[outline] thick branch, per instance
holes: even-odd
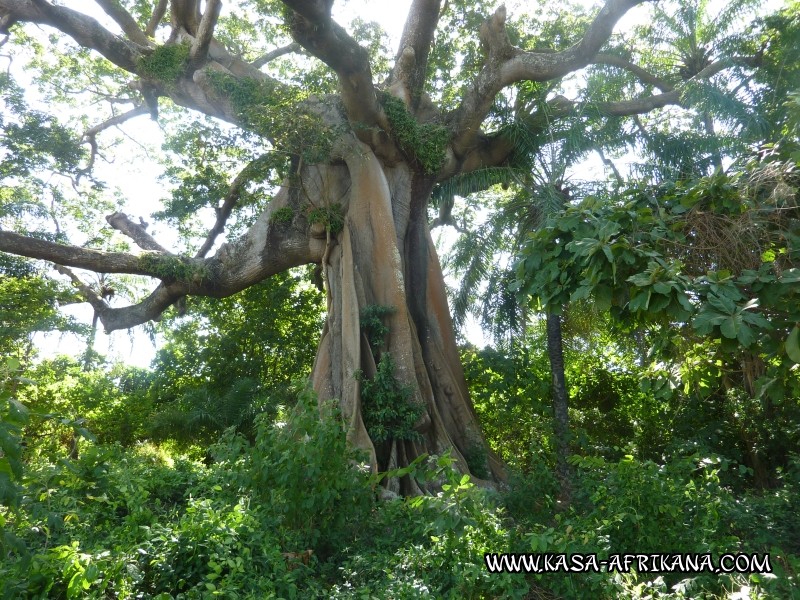
[[[170,306],[186,295],[198,295],[216,297],[229,296],[271,276],[293,267],[321,261],[325,247],[325,239],[317,240],[308,236],[306,229],[292,224],[276,224],[269,221],[273,209],[284,204],[288,195],[285,188],[270,207],[244,236],[235,242],[224,244],[214,257],[197,262],[202,265],[202,276],[162,283],[142,303],[122,308],[109,308],[100,313],[100,319],[107,331],[132,327],[157,318]]]
[[[467,92],[461,105],[453,116],[451,128],[459,133],[453,144],[453,149],[457,156],[465,154],[472,146],[481,124],[488,113],[496,95],[505,87],[519,81],[548,81],[562,77],[591,63],[602,46],[610,37],[617,22],[628,10],[648,0],[608,0],[579,42],[570,48],[560,52],[526,52],[510,44],[505,27],[506,8],[502,5],[484,26],[481,31],[481,41],[487,56],[486,63],[472,86]]]
[[[156,29],[157,29],[166,12],[168,0],[158,0],[151,17],[146,27],[145,32],[146,35],[151,38],[155,36]]]
[[[172,254],[162,246],[149,234],[145,230],[146,225],[134,223],[127,215],[121,212],[116,212],[106,217],[106,221],[114,228],[133,240],[141,249],[148,251],[153,251],[168,254]]]
[[[401,82],[412,103],[411,107],[412,111],[417,110],[414,104],[418,103],[424,86],[428,60],[440,14],[441,0],[414,0],[408,14],[399,46],[393,71],[390,80],[392,84]]]
[[[130,40],[140,45],[145,46],[150,45],[150,41],[127,10],[120,4],[118,0],[95,0],[98,5],[118,24]]]
[[[213,34],[221,9],[221,4],[220,0],[207,0],[205,11],[199,25],[195,39],[190,51],[190,61],[195,69],[206,59]]]
[[[175,261],[172,256],[147,255],[147,259],[127,253],[107,252],[60,244],[5,231],[0,231],[0,251],[48,261],[61,265],[108,273],[125,273],[143,275],[160,278],[170,265],[168,261]],[[194,261],[201,265],[203,261]],[[187,261],[193,259],[181,259]]]
[[[117,66],[132,72],[136,70],[137,62],[141,54],[141,47],[130,41],[111,33],[93,18],[64,6],[53,5],[43,0],[0,0],[0,12],[10,15],[16,20],[52,26],[70,36],[80,45],[97,51]]]
[[[314,56],[332,68],[337,74],[341,89],[342,99],[350,122],[357,125],[360,131],[378,125],[385,124],[385,118],[379,105],[370,67],[368,53],[339,25],[330,18],[330,3],[319,0],[282,0],[294,12],[289,22],[294,39]]]
[[[223,244],[215,255],[206,259],[181,257],[153,251],[139,257],[125,253],[110,253],[58,244],[0,230],[0,251],[49,261],[60,265],[80,268],[103,273],[125,273],[146,275],[163,281],[144,301],[135,305],[119,308],[112,308],[92,302],[106,331],[131,327],[159,317],[164,310],[186,295],[199,295],[215,297],[229,296],[265,279],[270,276],[300,265],[320,262],[325,251],[326,240],[309,235],[308,225],[303,218],[290,223],[273,221],[273,212],[289,204],[289,188],[282,188],[278,195],[245,235],[233,242]]]
[[[195,35],[199,26],[201,19],[199,8],[200,0],[171,0],[171,17],[173,30],[173,34],[182,28],[191,35]]]

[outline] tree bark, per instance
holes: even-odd
[[[374,471],[406,466],[422,454],[441,454],[449,450],[458,470],[498,480],[505,478],[501,464],[488,450],[469,399],[448,308],[441,268],[428,230],[426,210],[433,180],[411,170],[405,163],[386,168],[366,144],[353,140],[353,146],[345,157],[345,166],[315,167],[304,172],[302,190],[325,191],[314,202],[329,202],[343,198],[344,228],[335,236],[330,236],[323,266],[328,294],[328,314],[311,379],[321,402],[337,398],[351,444],[365,452]],[[418,439],[392,439],[376,444],[365,426],[364,409],[372,399],[361,396],[361,378],[372,378],[386,353],[391,356],[398,385],[410,390],[408,401],[424,409],[414,428]],[[360,325],[360,315],[369,306],[391,307],[393,311],[383,319],[389,330],[384,344],[377,352],[371,347]],[[427,491],[408,477],[387,483],[392,491],[407,495]]]
[[[554,432],[556,444],[556,471],[560,486],[560,500],[567,505],[571,497],[571,479],[568,461],[570,436],[569,434],[568,399],[566,388],[561,325],[561,316],[548,312],[546,317],[547,339],[547,349],[551,367],[554,420]]]

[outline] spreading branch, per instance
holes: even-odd
[[[143,260],[139,257],[128,253],[114,252],[107,252],[56,243],[6,231],[0,231],[0,251],[7,252],[31,258],[46,260],[61,265],[108,273],[123,273],[143,275],[160,278],[168,257],[153,256],[153,260]]]
[[[140,256],[127,253],[105,252],[60,244],[0,230],[0,251],[48,261],[64,267],[74,267],[102,273],[124,273],[148,276],[162,281],[147,298],[138,304],[117,308],[102,306],[91,300],[106,331],[129,328],[157,318],[170,306],[187,295],[225,297],[238,292],[266,278],[294,267],[321,262],[326,246],[325,239],[318,239],[310,235],[306,223],[302,220],[290,224],[273,222],[272,213],[280,207],[288,205],[289,189],[283,187],[269,207],[245,234],[235,241],[223,244],[213,257],[208,258],[177,256],[162,251],[148,252]],[[134,232],[139,226],[129,222],[125,227],[141,239],[140,232]],[[120,223],[128,218],[123,215],[118,218],[111,219]]]
[[[502,132],[492,135],[480,134],[471,151],[459,162],[452,160],[436,175],[441,182],[457,173],[465,173],[505,163],[517,148],[516,139]],[[653,110],[672,105],[681,105],[682,101],[679,89],[668,92],[624,101],[592,103],[589,107],[601,115],[619,117],[634,116],[647,113]],[[517,117],[533,132],[546,130],[554,120],[567,117],[586,109],[585,105],[561,96],[556,96],[548,104],[545,110]]]
[[[100,313],[106,310],[108,306],[101,296],[99,295],[87,285],[70,269],[61,265],[54,265],[54,269],[59,273],[68,277],[81,296],[94,308],[96,314]]]
[[[460,106],[450,118],[452,131],[458,132],[451,146],[456,156],[463,156],[473,147],[481,124],[487,115],[497,94],[504,88],[520,81],[550,81],[564,76],[590,64],[602,47],[610,37],[617,22],[627,11],[647,0],[608,0],[590,25],[580,41],[568,49],[558,52],[525,51],[511,45],[505,26],[506,14],[505,6],[501,6],[481,29],[480,39],[486,55],[485,65],[466,94]]]
[[[98,146],[96,136],[103,131],[111,127],[119,125],[137,116],[149,113],[147,105],[141,105],[134,108],[127,112],[115,116],[89,129],[84,133],[83,138],[90,146],[91,151],[89,161],[87,167],[81,171],[87,173],[92,170],[98,151]]]
[[[150,38],[154,37],[157,28],[165,15],[168,1],[166,0],[159,0],[154,8],[153,12],[145,30],[145,34]]]
[[[221,9],[221,4],[220,0],[207,0],[206,4],[206,8],[199,25],[195,39],[190,51],[190,62],[195,69],[206,60],[213,34]]]
[[[217,217],[214,225],[209,232],[205,241],[195,256],[197,258],[204,258],[213,246],[217,238],[224,230],[227,221],[240,198],[245,185],[252,178],[251,171],[256,161],[253,161],[244,168],[236,177],[232,183],[221,206],[217,210]]]
[[[94,0],[103,10],[107,14],[116,22],[131,41],[143,46],[149,46],[151,43],[146,34],[140,28],[134,19],[126,9],[120,4],[118,0]]]
[[[44,0],[0,0],[0,13],[8,15],[16,21],[23,21],[52,26],[70,36],[81,46],[95,50],[116,65],[128,71],[135,72],[138,60],[142,54],[142,47],[136,43],[114,34],[103,27],[96,19],[64,6],[50,4]]]

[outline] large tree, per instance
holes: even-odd
[[[1,251],[52,262],[80,289],[107,331],[134,327],[156,318],[187,296],[227,297],[290,267],[318,264],[327,296],[327,316],[311,379],[320,399],[338,398],[351,443],[367,452],[374,469],[404,466],[423,453],[451,452],[461,470],[503,478],[502,467],[490,454],[474,451],[485,446],[469,397],[458,355],[440,264],[430,235],[428,210],[435,187],[461,181],[449,189],[471,191],[499,182],[504,169],[523,164],[537,144],[551,141],[553,121],[584,116],[612,120],[691,103],[689,91],[730,69],[747,70],[759,56],[711,56],[703,49],[671,62],[613,37],[618,21],[645,0],[609,0],[589,17],[561,21],[559,26],[533,19],[508,20],[504,5],[493,11],[463,0],[413,0],[393,61],[384,70],[377,54],[331,18],[331,0],[251,0],[227,15],[218,0],[96,0],[107,20],[46,0],[0,0],[0,32],[19,37],[8,47],[13,54],[27,41],[31,27],[49,27],[79,46],[77,58],[52,67],[49,76],[70,79],[76,64],[93,65],[87,86],[97,94],[108,93],[102,82],[116,81],[117,101],[133,106],[84,132],[95,156],[100,132],[145,112],[157,117],[159,98],[231,124],[260,141],[265,154],[250,162],[214,202],[217,220],[193,255],[171,253],[128,215],[118,212],[106,217],[110,226],[128,236],[143,252],[116,252],[77,246],[7,230],[0,231]],[[148,276],[159,283],[145,299],[127,306],[111,307],[102,291],[85,284],[72,269]],[[262,213],[238,236],[212,250],[252,181],[277,174],[283,178]],[[612,93],[570,98],[552,92],[563,78],[593,65],[617,82]],[[447,193],[439,195],[440,223],[451,221]],[[294,66],[271,67],[278,57],[298,52]],[[332,75],[337,85],[330,91],[303,75],[310,71],[319,82]],[[415,482],[402,481],[402,493],[419,492]],[[63,41],[49,37],[54,51],[63,52]],[[463,457],[488,456],[480,466]],[[21,152],[29,146],[7,143],[6,147]],[[10,139],[25,127],[5,132]]]

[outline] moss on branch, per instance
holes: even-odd
[[[247,77],[238,77],[217,71],[209,70],[207,75],[214,90],[230,102],[233,109],[245,127],[257,134],[273,140],[275,145],[292,154],[300,155],[308,164],[317,164],[329,160],[337,131],[317,115],[303,109],[303,102],[307,100],[307,94],[303,91],[279,85],[270,80],[258,80]]]
[[[269,223],[280,224],[287,224],[292,222],[294,215],[292,208],[288,206],[284,206],[273,211],[269,219]]]
[[[309,207],[308,216],[309,223],[314,224],[322,224],[329,233],[334,234],[340,232],[344,227],[344,213],[342,205],[338,203],[334,203],[329,206],[315,207]]]
[[[187,43],[159,45],[148,55],[142,57],[138,64],[138,74],[144,78],[168,84],[175,83],[187,70],[190,47]]]
[[[383,104],[386,115],[392,127],[392,135],[404,153],[411,159],[416,161],[422,168],[425,173],[430,175],[438,171],[444,163],[446,156],[446,150],[450,137],[450,132],[446,127],[436,124],[420,124],[408,110],[402,100],[386,94],[383,98]]]
[[[200,281],[208,276],[208,269],[204,263],[188,257],[166,255],[159,253],[147,252],[138,257],[142,269],[165,281]]]

